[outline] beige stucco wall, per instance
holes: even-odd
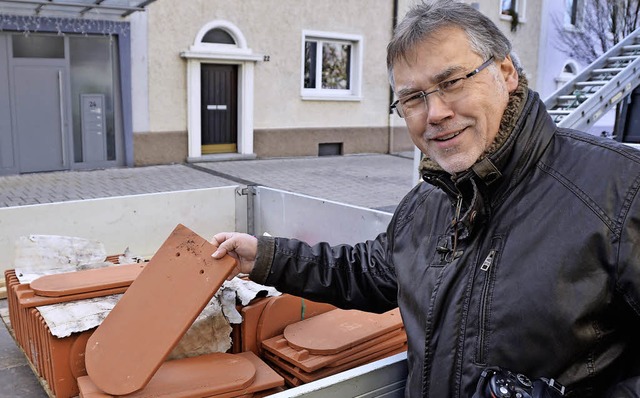
[[[480,11],[489,17],[506,35],[511,41],[515,52],[518,56],[522,64],[528,79],[530,87],[535,87],[537,75],[538,61],[538,52],[540,35],[542,12],[542,1],[538,0],[518,0],[523,1],[526,9],[523,17],[522,12],[519,18],[520,22],[516,31],[511,33],[511,20],[499,14],[501,0],[481,0],[476,2],[480,4]],[[473,1],[464,1],[470,3]]]
[[[191,47],[199,31],[210,22],[218,20],[230,23],[239,29],[253,53],[268,56],[269,60],[256,62],[254,67],[253,110],[254,153],[266,156],[295,156],[315,153],[320,143],[343,140],[345,153],[380,151],[399,151],[411,149],[402,120],[394,117],[390,121],[388,112],[389,96],[385,61],[387,44],[391,36],[393,0],[249,0],[237,1],[215,0],[161,0],[148,5],[148,95],[149,131],[136,132],[134,154],[137,164],[146,164],[183,161],[185,150],[180,137],[187,138],[187,60],[179,55]],[[304,30],[363,36],[363,57],[361,99],[357,101],[307,100],[301,96],[302,44]],[[479,9],[496,23],[512,41],[528,75],[531,87],[535,87],[542,2],[526,0],[526,12],[516,32],[510,32],[510,22],[499,14],[500,0],[464,1],[468,3],[478,3]],[[417,0],[398,0],[399,19]],[[365,133],[368,128],[372,132],[368,138]]]
[[[239,28],[253,52],[270,56],[269,62],[258,62],[255,67],[254,102],[254,128],[258,129],[324,126],[379,127],[387,125],[387,109],[389,98],[385,67],[385,48],[391,33],[392,2],[384,0],[260,0],[229,1],[223,0],[163,0],[152,3],[148,8],[149,17],[148,60],[150,131],[187,131],[187,117],[186,61],[179,54],[193,44],[196,34],[207,23],[214,20],[225,20]],[[364,60],[362,90],[362,100],[354,102],[332,101],[305,101],[301,99],[301,52],[302,32],[310,30],[362,35],[364,39]]]

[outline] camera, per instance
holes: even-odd
[[[491,367],[483,370],[477,385],[476,391],[472,398],[559,398],[564,396],[565,391],[565,387],[553,379],[540,378],[532,379],[522,374],[513,372],[496,367]]]

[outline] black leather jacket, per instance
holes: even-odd
[[[407,397],[471,397],[481,371],[487,366],[499,366],[534,377],[554,378],[567,386],[571,397],[640,397],[640,230],[640,153],[626,145],[554,126],[537,94],[530,91],[512,134],[498,151],[453,181],[447,174],[432,172],[402,200],[386,232],[373,240],[350,246],[308,245],[296,240],[280,238],[259,238],[259,255],[251,278],[286,292],[348,308],[382,312],[399,305],[409,339]]]

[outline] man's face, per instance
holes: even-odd
[[[517,88],[517,74],[509,57],[502,61],[494,62],[471,78],[463,80],[463,85],[459,100],[444,102],[437,92],[427,96],[427,111],[405,119],[413,142],[424,153],[449,173],[453,174],[470,168],[491,144],[497,135],[501,119],[508,102],[509,93]],[[394,65],[394,77],[396,94],[401,98],[416,92],[434,90],[438,84],[456,78],[463,77],[486,61],[472,51],[467,37],[463,30],[453,27],[446,27],[435,32],[419,43],[413,51],[407,54],[406,59],[399,59]]]

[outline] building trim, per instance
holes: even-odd
[[[188,155],[190,159],[202,156],[201,141],[201,65],[209,63],[238,65],[238,142],[237,151],[241,154],[253,154],[254,94],[254,66],[256,62],[263,60],[263,56],[255,53],[248,47],[243,34],[236,26],[227,21],[215,20],[204,25],[195,37],[194,44],[179,55],[187,60],[187,81]],[[202,39],[207,32],[216,28],[225,30],[233,37],[236,43],[235,45],[212,43],[203,43]]]

